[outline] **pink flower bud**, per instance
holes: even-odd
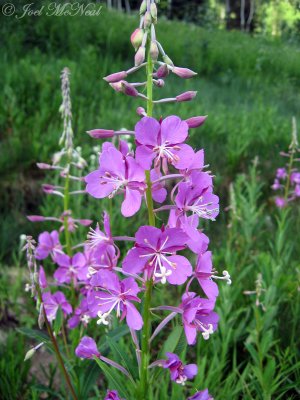
[[[172,66],[170,67],[174,67],[174,65],[171,59],[165,54],[163,57],[163,60],[166,64]]]
[[[195,117],[192,117],[184,121],[188,124],[189,128],[196,128],[202,125],[205,121],[207,117],[208,116],[199,116]]]
[[[45,221],[45,217],[36,215],[29,215],[31,216],[27,216],[27,219],[32,222],[40,222]]]
[[[157,79],[159,80],[154,80],[154,84],[158,87],[164,87],[165,83],[163,79]]]
[[[134,97],[138,96],[138,91],[136,90],[134,86],[133,86],[129,83],[125,81],[123,81],[121,82],[122,86],[122,92],[127,95],[130,96]]]
[[[161,65],[158,69],[156,73],[157,78],[162,78],[166,77],[169,73],[169,69],[167,65],[168,64],[164,64],[162,65]]]
[[[93,222],[92,220],[86,219],[81,219],[77,221],[78,223],[84,226],[88,226],[92,224]]]
[[[56,189],[55,188],[53,185],[49,184],[43,184],[42,187],[43,191],[48,194],[54,193],[52,192]]]
[[[138,107],[136,111],[138,115],[142,116],[146,116],[147,115],[145,109],[142,107]]]
[[[150,52],[151,58],[154,62],[157,61],[159,54],[159,50],[157,45],[156,42],[152,41],[151,40],[150,48]]]
[[[127,72],[125,71],[119,71],[121,72],[114,73],[107,76],[103,78],[103,79],[109,83],[112,83],[117,82],[127,77]]]
[[[52,169],[52,166],[50,164],[42,163],[38,163],[36,164],[39,169],[43,169],[47,170]]]
[[[197,92],[198,91],[188,91],[186,92],[185,92],[177,96],[176,97],[176,101],[179,102],[189,101],[191,100],[196,96]]]
[[[151,3],[150,8],[150,13],[155,23],[157,22],[157,7],[155,3]]]
[[[114,136],[114,130],[100,129],[95,129],[93,130],[87,131],[88,135],[95,139],[104,139],[109,138]]]
[[[180,77],[184,79],[188,79],[193,77],[198,74],[197,73],[187,68],[174,67],[172,70],[173,73]]]
[[[152,22],[152,18],[150,12],[147,11],[144,16],[144,28],[146,29],[150,27]]]
[[[130,39],[133,46],[136,51],[140,46],[142,43],[144,33],[143,29],[139,28],[137,28],[131,35]],[[123,79],[122,77],[121,79]]]
[[[110,83],[110,85],[114,90],[118,92],[122,92],[122,81],[118,81],[120,82]]]
[[[139,66],[140,65],[144,62],[145,58],[145,47],[142,46],[141,45],[136,53],[135,58],[135,66]]]

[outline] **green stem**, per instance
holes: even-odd
[[[149,340],[151,332],[151,315],[150,313],[153,282],[151,275],[147,280],[146,283],[143,312],[143,319],[144,323],[142,332],[141,353],[140,383],[140,391],[139,400],[145,400],[149,398],[148,388],[149,386],[149,372],[148,368],[151,355],[150,353]],[[153,68],[153,64],[150,53],[150,45],[148,42],[147,51],[147,116],[151,117],[153,113],[153,84],[152,80]],[[155,226],[155,217],[153,209],[153,203],[151,186],[150,171],[145,171],[147,187],[146,194],[148,213],[149,225]]]
[[[287,181],[285,187],[284,199],[287,200],[289,192],[290,182],[290,177],[293,165],[294,159],[294,152],[292,149],[291,152],[288,168],[287,177]]]
[[[57,341],[53,333],[51,325],[48,319],[44,306],[43,304],[42,309],[46,327],[51,341],[53,346],[54,351],[56,355],[57,360],[69,390],[73,399],[74,400],[78,400],[77,396],[72,385],[70,378],[66,369],[64,363],[63,359],[61,355]],[[38,297],[40,302],[42,303],[42,295],[39,286],[37,286]]]

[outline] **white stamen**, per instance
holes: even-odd
[[[97,324],[99,325],[101,324],[105,325],[109,325],[109,321],[106,319],[109,315],[109,313],[102,313],[100,310],[97,314],[99,318],[99,320],[97,320]]]

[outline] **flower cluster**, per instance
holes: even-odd
[[[97,199],[109,198],[112,203],[114,196],[121,196],[122,202],[120,212],[126,219],[147,208],[149,222],[143,224],[130,236],[117,234],[110,222],[110,215],[104,211],[102,222],[90,228],[85,242],[71,246],[71,234],[79,225],[88,226],[93,223],[90,219],[73,219],[68,203],[70,194],[78,194],[84,191],[69,191],[69,180],[81,180],[70,174],[70,166],[81,167],[86,163],[73,147],[71,103],[69,97],[68,71],[64,71],[62,79],[64,131],[61,140],[65,147],[54,157],[53,165],[39,164],[39,168],[59,170],[66,183],[63,193],[58,186],[44,185],[44,192],[64,197],[64,210],[60,217],[29,216],[30,220],[38,222],[48,220],[60,222],[60,229],[40,234],[33,256],[41,263],[48,258],[55,267],[52,279],[59,290],[53,291],[48,284],[42,266],[39,275],[39,288],[45,316],[49,324],[53,325],[59,313],[63,320],[61,327],[62,331],[65,323],[70,330],[80,327],[75,355],[80,358],[92,359],[109,364],[131,379],[131,373],[121,365],[101,354],[94,339],[85,333],[90,332],[98,338],[96,328],[106,331],[118,321],[127,323],[136,350],[139,375],[140,392],[144,399],[148,389],[148,371],[153,367],[162,367],[170,371],[171,380],[182,385],[197,375],[198,369],[195,364],[184,364],[177,354],[166,353],[167,360],[157,360],[150,364],[152,342],[173,318],[183,327],[188,345],[195,345],[199,335],[206,341],[218,328],[219,317],[214,310],[218,293],[217,280],[224,280],[231,285],[230,274],[225,270],[220,276],[213,266],[212,253],[208,250],[209,240],[201,227],[201,222],[208,220],[214,221],[219,213],[219,198],[214,194],[213,177],[206,167],[204,161],[204,150],[194,151],[190,141],[190,129],[197,128],[205,122],[206,117],[200,116],[184,120],[173,114],[156,120],[152,115],[152,108],[156,103],[189,101],[195,97],[196,92],[191,91],[180,94],[173,98],[153,100],[152,86],[159,88],[164,87],[164,80],[170,72],[184,79],[197,75],[189,69],[175,66],[156,38],[155,27],[157,20],[156,2],[152,0],[143,0],[140,12],[140,25],[131,36],[131,41],[136,51],[135,64],[131,69],[111,74],[104,78],[114,90],[147,102],[147,111],[141,106],[136,110],[140,118],[132,131],[96,128],[87,132],[90,136],[97,139],[113,139],[102,144],[99,156],[99,167],[84,178],[86,185],[85,192]],[[155,289],[169,284],[168,292],[172,292],[172,286],[182,286],[180,298],[174,297],[172,304],[157,304]],[[130,83],[125,79],[146,65],[147,82]],[[169,312],[154,328],[151,323],[152,310]],[[189,400],[212,399],[207,389],[192,395]],[[116,400],[121,399],[116,390],[108,390],[105,399]],[[134,140],[134,147],[120,137],[129,134]],[[137,87],[146,86],[147,94],[139,93]],[[58,162],[66,155],[66,166],[60,166]],[[119,206],[114,201],[113,210]],[[66,238],[62,244],[61,234]]]
[[[299,161],[300,159],[295,157],[299,150],[297,136],[296,120],[293,117],[293,123],[292,140],[287,153],[283,152],[280,153],[283,157],[289,158],[286,166],[277,169],[276,174],[272,188],[275,191],[281,193],[275,197],[275,203],[278,208],[283,208],[300,197],[300,171],[295,166],[295,162]]]

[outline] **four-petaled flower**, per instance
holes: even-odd
[[[58,269],[54,272],[54,277],[58,282],[63,283],[69,283],[73,280],[75,282],[83,280],[83,281],[87,279],[88,269],[86,266],[86,259],[83,253],[78,252],[74,256],[70,257],[65,254],[58,254],[55,260],[58,265],[59,265]]]
[[[174,381],[179,384],[184,385],[187,380],[192,379],[197,375],[198,369],[197,365],[195,364],[190,364],[184,365],[180,359],[176,354],[167,352],[166,354],[168,358],[166,359],[168,360],[163,360],[162,359],[161,364],[163,368],[169,369],[171,377],[171,380]]]
[[[91,359],[95,357],[99,358],[100,357],[100,353],[97,348],[96,342],[91,338],[87,336],[84,336],[78,345],[75,350],[75,353],[77,357],[87,359]]]
[[[136,308],[132,303],[133,301],[138,302],[142,301],[136,296],[141,290],[133,278],[127,278],[121,281],[115,273],[105,270],[101,270],[92,276],[90,283],[94,287],[98,289],[90,292],[87,297],[88,301],[89,309],[92,313],[97,313],[99,318],[97,323],[106,325],[110,324],[108,318],[113,310],[116,310],[116,316],[122,320],[126,317],[127,326],[135,330],[140,330],[143,325],[142,317]]]
[[[125,272],[134,273],[140,273],[145,271],[147,276],[152,276],[159,279],[163,285],[167,281],[171,284],[183,284],[192,273],[192,267],[189,261],[184,256],[176,255],[176,251],[183,250],[188,239],[187,235],[180,229],[174,228],[160,229],[150,226],[141,226],[135,236],[136,242],[135,247],[129,251],[123,262],[123,268]]]
[[[61,251],[61,246],[59,240],[59,233],[55,230],[50,233],[46,231],[40,234],[38,238],[38,245],[36,249],[35,255],[36,259],[41,260],[47,258],[50,254],[54,256],[54,258],[56,254]]]
[[[124,193],[125,198],[122,204],[121,211],[124,217],[129,217],[135,214],[139,209],[141,205],[142,196],[145,190],[145,175],[144,170],[131,155],[125,156],[112,145],[106,145],[99,159],[99,169],[87,175],[85,178],[87,184],[86,191],[95,198],[113,197],[117,193],[121,192]]]
[[[62,292],[58,291],[56,293],[52,294],[48,292],[42,294],[42,298],[44,307],[47,317],[50,322],[54,320],[55,320],[58,310],[60,307],[64,315],[65,316],[71,313],[72,311],[72,307],[67,301],[65,296]]]
[[[144,117],[135,125],[135,135],[137,147],[136,152],[136,161],[145,169],[151,169],[152,162],[154,159],[154,167],[158,169],[162,168],[166,174],[168,170],[168,163],[172,164],[175,168],[182,170],[188,167],[194,154],[193,149],[188,145],[183,143],[188,135],[188,127],[187,123],[176,116],[170,116],[159,122],[151,117]]]

